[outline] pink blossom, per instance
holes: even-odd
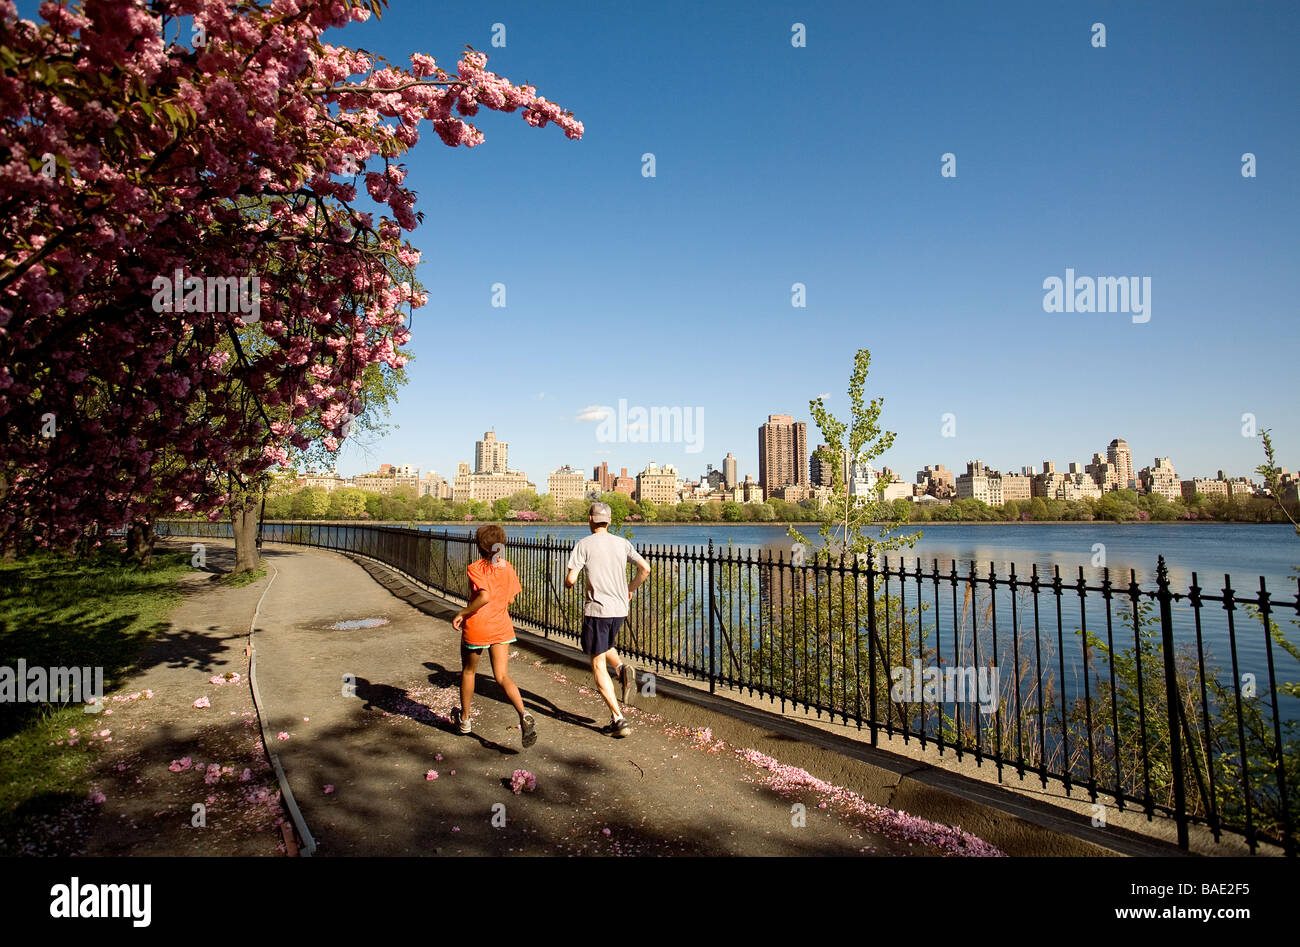
[[[514,771],[511,778],[510,785],[513,792],[517,795],[524,791],[533,792],[536,787],[536,779],[535,775],[526,770],[519,769]]]
[[[290,739],[290,733],[282,731],[277,734],[277,739],[282,741]]]
[[[411,311],[427,304],[429,293],[399,286],[377,259],[414,267],[420,256],[402,237],[419,223],[402,156],[416,144],[427,123],[447,146],[476,147],[485,134],[464,119],[489,111],[522,111],[529,125],[556,124],[569,139],[583,136],[583,124],[558,105],[488,70],[488,56],[467,51],[456,65],[456,85],[423,85],[452,78],[431,56],[416,52],[405,70],[323,38],[324,32],[370,16],[367,7],[320,0],[275,0],[264,5],[192,0],[171,5],[207,29],[210,44],[200,51],[161,35],[153,11],[138,3],[72,5],[45,0],[38,21],[6,31],[6,52],[15,66],[0,77],[1,101],[17,110],[0,127],[0,153],[15,156],[0,171],[0,189],[9,205],[5,286],[0,289],[0,408],[6,429],[35,432],[48,411],[72,427],[74,438],[0,438],[0,467],[17,472],[0,501],[0,540],[36,524],[32,537],[42,546],[72,548],[93,524],[107,532],[187,510],[219,520],[232,479],[264,488],[271,466],[288,464],[291,450],[311,450],[310,429],[329,453],[340,450],[339,424],[316,422],[354,398],[370,365],[404,366]],[[240,306],[220,305],[203,280],[259,277],[258,316]],[[265,344],[231,357],[229,334],[257,318]],[[358,176],[387,216],[356,209]],[[110,72],[118,79],[111,104],[100,103],[94,78]],[[38,168],[43,153],[59,155],[58,175],[51,179]],[[41,78],[47,61],[71,67],[58,83]],[[0,0],[0,19],[16,22],[12,0]],[[266,198],[256,212],[246,211],[241,194]],[[112,398],[86,399],[95,391],[119,393]],[[270,411],[248,411],[249,398]]]
[[[323,787],[323,794],[332,794],[335,792],[335,788],[333,784],[328,784]]]
[[[211,706],[210,702],[207,696],[203,696],[195,701],[192,706],[197,709],[210,708]]]
[[[427,781],[431,781],[437,779],[439,775],[435,770],[430,769],[427,772],[425,777]]]

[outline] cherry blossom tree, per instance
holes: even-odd
[[[236,528],[249,537],[249,498],[268,469],[316,443],[334,452],[360,410],[366,366],[403,367],[411,315],[428,296],[397,276],[416,267],[421,255],[403,236],[421,221],[400,157],[418,141],[426,121],[447,146],[476,147],[485,137],[469,120],[482,109],[519,113],[534,128],[554,124],[571,140],[583,136],[583,124],[558,105],[486,69],[487,56],[468,47],[450,74],[428,55],[412,54],[408,68],[322,39],[324,32],[381,13],[382,0],[150,0],[90,0],[40,5],[40,23],[19,18],[11,0],[0,0],[0,418],[0,539],[61,547],[97,543],[108,528],[144,529],[158,514],[195,509],[215,518],[233,501]],[[359,185],[388,212],[376,216],[355,206]]]

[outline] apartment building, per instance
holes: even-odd
[[[774,495],[776,491],[788,485],[809,486],[807,463],[807,435],[805,422],[795,422],[792,416],[772,414],[758,430],[759,462],[759,479],[768,498]]]
[[[566,465],[549,474],[548,480],[548,491],[558,505],[569,499],[585,499],[587,492],[587,485],[588,481],[583,472]]]
[[[636,478],[636,492],[634,496],[637,501],[648,499],[656,504],[675,504],[681,487],[681,481],[673,464],[658,465],[652,461]]]
[[[981,461],[968,462],[966,472],[956,477],[955,490],[957,499],[974,499],[979,500],[992,507],[1003,505],[1002,479],[998,472],[988,469]]]

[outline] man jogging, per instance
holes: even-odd
[[[585,601],[582,629],[582,648],[591,659],[592,670],[599,692],[611,711],[613,721],[601,731],[616,737],[625,737],[631,732],[615,696],[610,671],[617,675],[621,683],[623,704],[629,704],[636,682],[634,665],[629,661],[620,659],[615,649],[615,640],[628,615],[631,595],[650,575],[650,566],[626,538],[607,532],[613,514],[608,504],[595,502],[590,506],[589,523],[590,535],[577,542],[568,560],[565,587],[572,588],[585,568]],[[629,585],[625,565],[630,561],[637,565],[637,573]]]

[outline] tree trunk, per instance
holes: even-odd
[[[130,524],[127,531],[127,552],[129,556],[137,561],[141,567],[147,568],[151,567],[154,547],[157,538],[151,523],[147,521],[137,521]]]
[[[143,538],[141,525],[137,522],[131,522],[127,529],[126,538],[127,543],[126,550],[128,557],[134,559],[138,559],[139,553],[142,543]]]
[[[254,571],[260,567],[260,559],[256,544],[259,519],[257,497],[248,496],[230,506],[236,554],[235,572]]]
[[[152,563],[152,556],[154,551],[154,547],[157,537],[151,522],[146,521],[141,524],[143,543],[139,553],[140,563],[143,568],[149,568]]]
[[[3,547],[2,558],[4,562],[16,562],[18,551],[18,540],[19,532],[17,522],[4,536],[2,546]],[[7,474],[0,474],[0,501],[4,500],[9,491]]]

